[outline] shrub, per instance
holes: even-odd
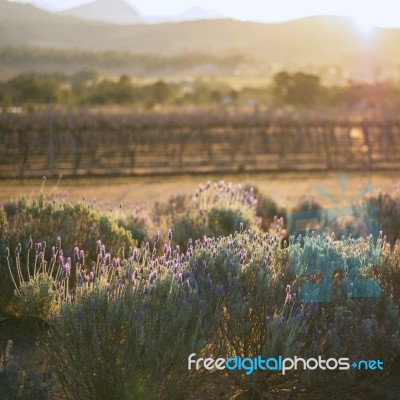
[[[128,249],[134,247],[135,243],[130,233],[118,226],[115,220],[105,213],[94,209],[87,202],[79,202],[72,204],[67,202],[58,204],[47,201],[42,192],[38,198],[30,202],[23,199],[18,202],[18,211],[8,218],[9,228],[5,240],[9,242],[11,249],[31,236],[36,242],[45,241],[49,243],[55,243],[58,237],[62,237],[64,248],[71,252],[75,246],[83,246],[88,257],[92,259],[96,258],[96,242],[99,238],[106,243],[109,249],[118,254],[122,248]]]
[[[324,215],[322,206],[311,196],[302,196],[296,205],[292,208],[291,212],[288,216],[287,225],[289,234],[293,234],[293,233],[298,231],[298,227],[296,225],[296,215],[303,213],[308,216],[308,212],[312,212],[312,218],[318,220],[319,227],[314,227],[319,230],[323,230],[326,226],[326,222],[324,219]],[[303,217],[300,219],[304,219],[307,217]]]
[[[39,264],[38,273],[47,273],[54,278],[53,296],[56,300],[55,311],[50,319],[51,328],[48,337],[43,338],[43,348],[66,396],[72,399],[114,398],[119,399],[188,398],[209,387],[208,381],[223,382],[230,397],[239,392],[254,399],[281,393],[284,388],[293,394],[306,391],[311,397],[316,388],[331,391],[361,379],[367,380],[371,377],[365,374],[355,375],[354,371],[309,372],[298,370],[283,376],[280,371],[255,371],[249,376],[243,371],[187,371],[187,357],[194,352],[201,357],[285,357],[348,357],[352,360],[381,358],[387,367],[400,350],[398,304],[392,300],[396,290],[397,247],[392,251],[381,235],[376,242],[370,238],[334,240],[332,236],[315,236],[308,233],[305,237],[283,241],[281,236],[267,233],[262,236],[255,230],[240,228],[229,235],[188,241],[185,252],[178,246],[173,247],[171,230],[161,253],[157,254],[159,233],[154,236],[152,249],[148,242],[140,249],[135,248],[129,257],[113,258],[99,240],[96,245],[96,261],[88,265],[77,248],[71,261],[64,257],[59,242],[48,263]],[[318,282],[325,273],[332,273],[332,302],[311,303],[303,296],[304,284]],[[348,297],[349,287],[361,276],[379,278],[384,289],[380,297],[359,299]],[[215,200],[207,198],[197,200],[207,211],[207,227],[224,230],[232,227],[223,225],[220,216],[213,218]],[[15,278],[23,274],[17,261]],[[28,282],[35,288],[35,272]],[[386,262],[389,266],[387,274],[381,272]],[[223,196],[232,196],[223,185]],[[70,285],[74,275],[76,284]]]
[[[280,206],[273,200],[269,197],[264,195],[257,187],[253,187],[253,192],[254,196],[257,200],[256,214],[260,218],[261,222],[260,227],[265,232],[269,230],[270,226],[274,221],[274,217],[282,217],[286,220],[286,209]],[[247,189],[251,190],[252,187],[246,186]]]
[[[200,352],[206,341],[204,321],[210,322],[208,306],[202,307],[196,292],[179,271],[188,263],[176,251],[168,248],[163,258],[154,258],[155,248],[151,253],[146,245],[143,251],[136,249],[131,259],[109,263],[109,257],[102,258],[90,274],[80,270],[80,278],[74,302],[63,302],[59,314],[53,322],[53,328],[46,342],[45,350],[67,396],[76,399],[116,398],[120,399],[143,398],[182,398],[193,389],[187,369],[187,355],[193,351]]]
[[[367,204],[374,207],[376,211],[376,215],[380,229],[386,234],[389,241],[392,245],[400,238],[400,189],[391,193],[378,192],[367,196],[364,200]]]
[[[9,213],[6,227],[2,234],[2,246],[0,250],[1,264],[5,264],[5,253],[6,247],[13,249],[22,245],[21,264],[29,263],[29,269],[32,273],[34,257],[29,261],[25,258],[26,250],[32,242],[29,237],[33,238],[38,244],[45,243],[56,243],[59,237],[63,237],[63,245],[67,252],[66,256],[72,256],[73,250],[76,246],[84,247],[87,259],[96,260],[97,239],[101,238],[116,255],[120,254],[133,248],[137,242],[132,237],[131,233],[118,225],[115,219],[103,212],[95,210],[88,204],[84,202],[55,204],[47,201],[42,192],[38,198],[30,202],[22,199],[14,207],[6,206]],[[9,281],[0,281],[0,297],[2,309],[6,307],[13,289]],[[42,252],[45,257],[52,248],[43,246]],[[0,212],[0,223],[4,224],[4,212]],[[24,268],[23,272],[25,279],[28,279],[28,273]],[[11,265],[14,275],[16,275],[16,265]],[[40,253],[36,251],[36,260]],[[41,281],[42,286],[45,281]]]
[[[130,232],[133,238],[139,245],[143,244],[147,241],[150,241],[152,232],[155,230],[153,218],[148,209],[146,204],[142,204],[131,208],[132,209],[123,210],[117,214],[118,225],[125,229],[126,231]]]
[[[392,296],[397,304],[400,304],[400,240],[398,240],[391,251],[388,245],[386,246],[385,250],[382,255],[382,261],[379,265],[375,270],[375,274],[386,291],[388,293]]]
[[[17,314],[21,316],[26,316],[39,318],[43,320],[46,320],[54,314],[57,304],[54,289],[55,282],[53,277],[52,277],[47,274],[41,273],[27,281],[22,283],[16,291],[14,308],[17,310]]]
[[[12,352],[13,342],[9,340],[4,351],[1,347],[0,358],[0,398],[3,400],[50,400],[52,397],[52,389],[54,382],[49,371],[46,372],[40,377],[38,373],[31,370],[27,371],[15,361],[11,353]]]
[[[184,212],[176,217],[173,224],[175,234],[175,238],[179,245],[184,246],[189,238],[196,240],[205,236],[216,237],[233,233],[241,227],[246,228],[258,229],[260,221],[256,214],[256,207],[257,203],[252,189],[247,190],[241,185],[235,187],[222,181],[212,184],[209,182],[205,185],[200,185],[192,201]]]
[[[316,315],[309,327],[309,340],[305,350],[306,357],[349,357],[350,361],[377,359],[384,360],[387,366],[400,352],[400,343],[398,335],[399,325],[399,316],[398,307],[389,291],[374,292],[380,280],[373,279],[375,268],[386,268],[388,247],[380,236],[375,243],[372,237],[367,238],[335,240],[329,236],[316,236],[308,234],[305,238],[291,239],[292,264],[297,266],[296,273],[305,276],[297,282],[310,283],[319,272],[322,276],[332,274],[332,300],[315,304]],[[302,377],[302,383],[312,391],[313,384],[319,391],[322,384],[326,393],[336,393],[339,388],[350,384],[355,380],[373,378],[366,372],[357,378],[355,370],[345,372],[331,371],[327,374],[322,371],[305,372]],[[365,281],[358,282],[363,292],[355,292],[356,281],[362,277],[372,279],[368,286]],[[304,286],[312,297],[312,287]],[[326,291],[327,287],[321,284],[317,286]],[[355,297],[348,297],[353,290]]]

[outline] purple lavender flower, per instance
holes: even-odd
[[[36,243],[35,246],[35,250],[36,254],[37,254],[42,251],[42,244],[40,243]]]
[[[173,234],[172,229],[169,229],[168,232],[168,240],[171,242],[173,238]]]
[[[61,248],[61,237],[59,236],[58,235],[56,245],[59,251]]]
[[[18,257],[21,252],[21,249],[22,247],[20,243],[18,243],[15,250],[15,255]]]
[[[106,265],[110,265],[111,261],[111,257],[110,253],[106,253],[104,257],[104,262]]]
[[[84,252],[83,250],[80,250],[79,255],[79,259],[81,264],[84,265],[85,261],[85,257]]]
[[[74,247],[74,251],[73,253],[74,257],[74,261],[77,263],[79,260],[79,249],[76,245],[76,247]]]
[[[150,274],[149,281],[150,279],[150,284],[152,284],[155,280],[157,276],[157,272],[156,271],[152,271]]]
[[[69,262],[68,262],[64,265],[63,270],[63,276],[65,277],[69,277],[70,275],[71,270],[71,266]]]

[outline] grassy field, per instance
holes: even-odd
[[[167,201],[173,195],[194,193],[198,184],[210,181],[222,180],[226,182],[250,184],[258,187],[262,193],[272,198],[282,206],[291,208],[303,195],[313,196],[322,204],[328,207],[332,204],[316,191],[317,186],[321,186],[330,194],[337,198],[341,198],[341,192],[338,173],[300,173],[239,174],[231,175],[209,175],[125,178],[89,178],[57,180],[49,178],[45,183],[45,193],[49,196],[65,197],[72,202],[84,198],[89,201],[106,202],[112,204],[121,204],[130,205],[146,202],[150,204]],[[348,175],[345,201],[347,201],[361,189],[370,183],[375,190],[392,191],[400,182],[396,172],[362,173],[355,172]],[[0,184],[0,204],[23,197],[37,196],[42,186],[42,180],[2,180]]]

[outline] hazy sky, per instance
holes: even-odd
[[[225,16],[245,20],[253,20],[269,22],[277,22],[312,15],[341,15],[352,16],[360,20],[361,24],[387,27],[400,26],[400,0],[394,0],[293,0],[124,0],[136,8],[139,13],[146,16],[155,15],[171,15],[180,13],[196,5],[208,9],[213,9]],[[90,2],[90,0],[18,0],[24,2],[39,3],[53,8],[62,9],[76,5]]]

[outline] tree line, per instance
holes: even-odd
[[[216,78],[200,78],[190,81],[171,82],[160,80],[149,83],[139,83],[127,75],[122,75],[118,78],[101,77],[97,71],[88,69],[71,74],[57,73],[24,73],[16,76],[5,82],[0,82],[0,104],[4,110],[11,106],[25,106],[29,109],[41,104],[90,105],[125,105],[152,108],[157,105],[171,105],[175,106],[186,105],[202,106],[213,105],[238,105],[242,104],[301,107],[305,108],[341,106],[395,107],[400,104],[400,94],[397,86],[389,83],[365,84],[350,83],[346,86],[328,86],[323,84],[319,76],[301,72],[289,74],[286,70],[276,74],[269,85],[254,87],[243,87],[239,90]]]

